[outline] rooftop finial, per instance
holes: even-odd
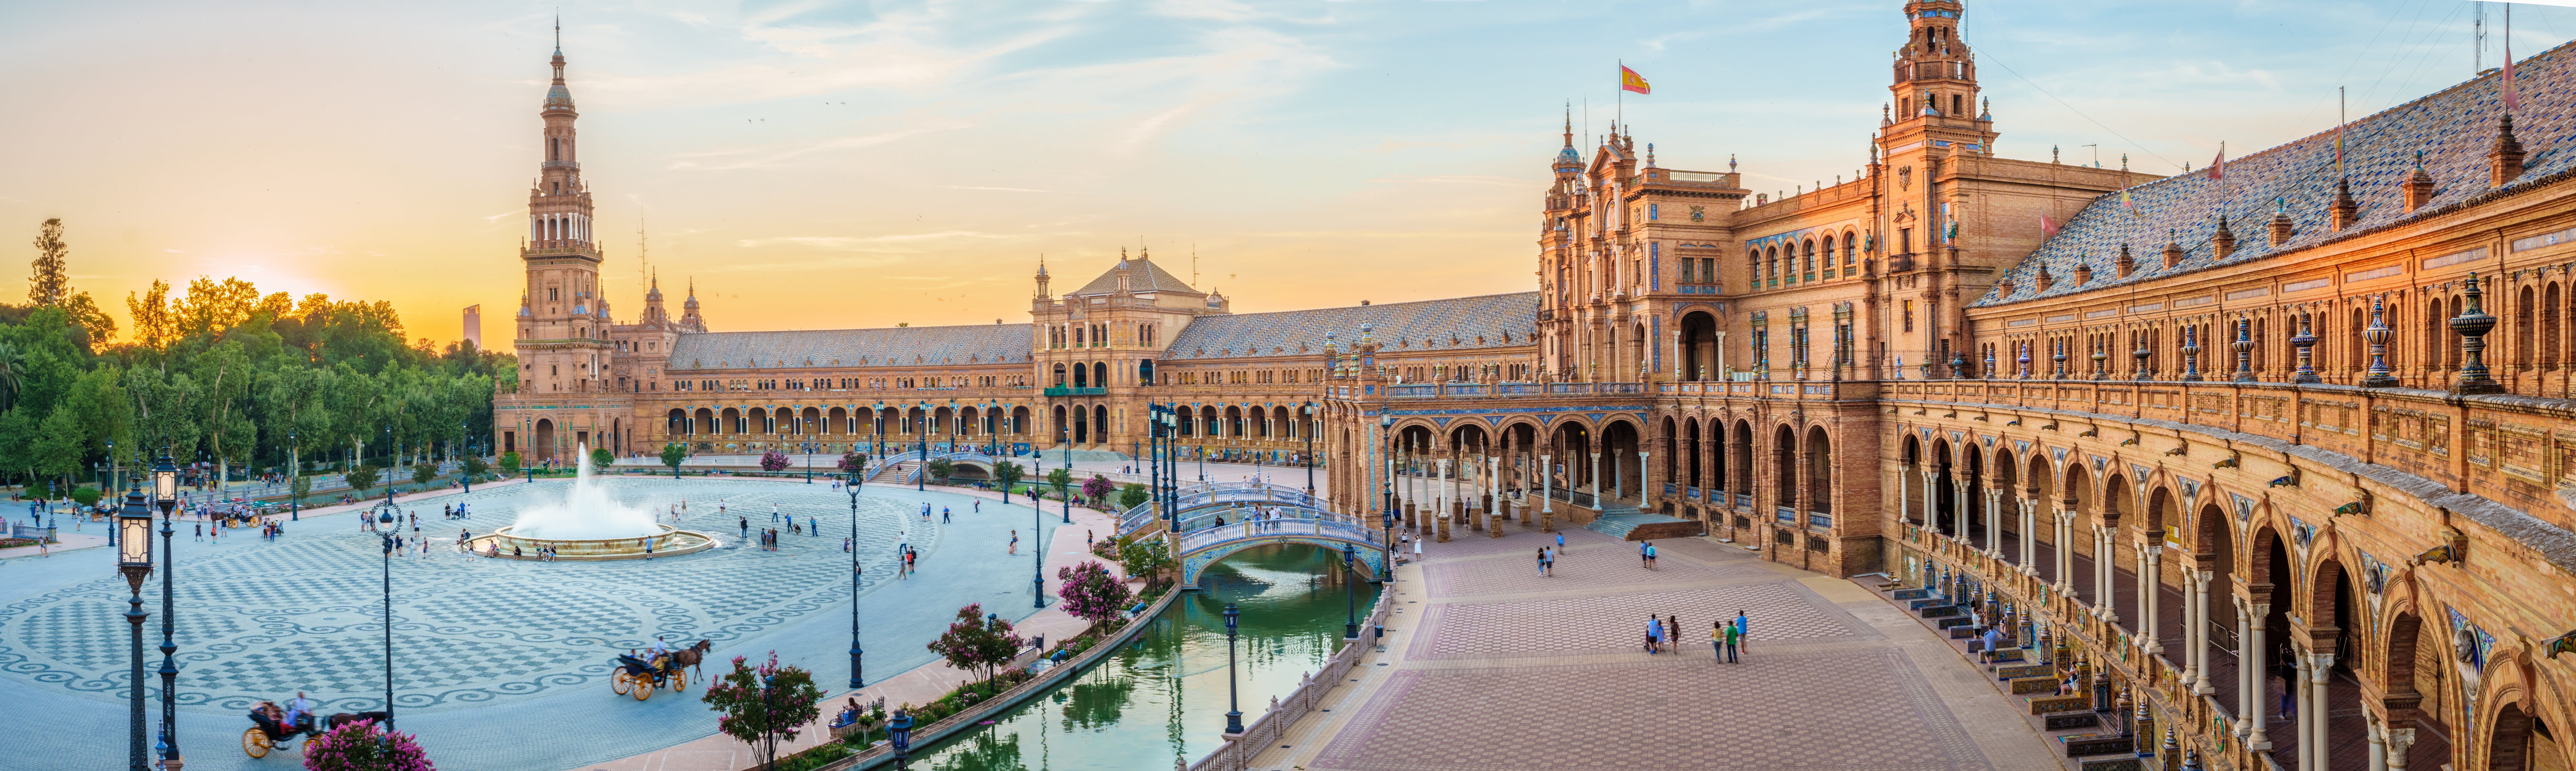
[[[562,56],[561,45],[561,32],[560,15],[558,11],[555,18],[554,23],[555,49],[554,54],[557,58]]]

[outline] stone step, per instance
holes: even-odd
[[[2089,712],[2058,714],[2043,716],[2044,731],[2070,730],[2080,728],[2095,728],[2100,726],[2099,716]]]
[[[2066,756],[2070,758],[2123,753],[2134,755],[2136,750],[2134,737],[2118,736],[2097,736],[2067,737],[2064,744]]]
[[[2079,765],[2082,771],[2148,771],[2149,767],[2145,759],[2137,757],[2111,758],[2081,761]]]
[[[2058,681],[2052,677],[2028,677],[2009,680],[2010,692],[2015,695],[2053,694],[2057,691]]]
[[[1929,597],[1930,590],[1921,588],[1909,588],[1897,590],[1893,593],[1893,599],[1900,600],[1919,600]]]
[[[1919,616],[1927,619],[1953,616],[1964,616],[1964,611],[1956,605],[1937,605],[1919,609]]]
[[[2055,670],[2052,665],[2040,664],[2025,664],[2027,665],[2004,666],[1997,668],[1996,673],[1999,679],[2006,680],[2029,677],[2055,677]]]
[[[2091,701],[2089,697],[2081,695],[2032,698],[2029,704],[2030,714],[2035,716],[2066,712],[2084,711],[2090,715]]]

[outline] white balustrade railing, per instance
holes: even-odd
[[[1363,639],[1345,645],[1329,658],[1321,670],[1304,678],[1298,686],[1251,722],[1240,735],[1225,736],[1226,741],[1204,758],[1186,767],[1188,771],[1249,771],[1251,761],[1264,750],[1277,744],[1297,720],[1316,710],[1332,688],[1349,680],[1348,675],[1371,648],[1369,635],[1385,623],[1391,611],[1393,592],[1383,590],[1362,628]]]

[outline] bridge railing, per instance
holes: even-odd
[[[1307,535],[1337,538],[1381,547],[1378,530],[1346,521],[1328,520],[1269,520],[1253,522],[1236,522],[1184,534],[1178,539],[1177,550],[1181,554],[1231,541],[1261,537],[1293,535]]]
[[[1240,521],[1254,521],[1252,508],[1208,508],[1185,512],[1173,532],[1186,533],[1214,526],[1217,519],[1225,519],[1229,524]],[[1319,520],[1355,522],[1352,518],[1314,507],[1277,505],[1265,507],[1270,516],[1263,521],[1301,520]]]
[[[1374,646],[1351,642],[1334,653],[1320,670],[1303,679],[1299,686],[1278,700],[1278,704],[1251,721],[1243,733],[1220,743],[1209,755],[1186,767],[1186,771],[1248,771],[1252,758],[1284,738],[1295,722],[1318,708],[1332,688],[1348,680],[1347,675]],[[1390,617],[1396,592],[1383,591],[1362,625],[1363,631],[1382,627]]]
[[[1186,521],[1192,511],[1213,506],[1230,506],[1244,504],[1321,508],[1321,498],[1306,494],[1303,490],[1274,484],[1237,482],[1233,483],[1195,484],[1182,488],[1178,494],[1176,507]],[[1120,533],[1132,533],[1142,528],[1161,513],[1155,502],[1149,501],[1126,510],[1120,514]]]

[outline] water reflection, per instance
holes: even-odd
[[[1234,556],[1207,571],[1200,590],[1180,597],[1123,649],[1064,685],[993,718],[994,724],[916,754],[916,767],[953,771],[1060,771],[1166,768],[1176,760],[1194,762],[1219,744],[1227,709],[1226,650],[1223,610],[1229,600],[1241,608],[1236,658],[1240,708],[1248,725],[1260,716],[1273,698],[1287,693],[1339,648],[1351,582],[1342,570],[1338,553],[1304,545],[1260,547]],[[1375,600],[1376,587],[1357,581],[1356,605],[1363,614]]]

